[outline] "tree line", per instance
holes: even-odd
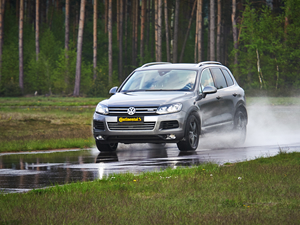
[[[182,62],[219,61],[231,69],[241,86],[248,90],[260,89],[277,91],[296,90],[300,87],[299,63],[300,57],[299,43],[300,35],[300,22],[299,18],[300,0],[266,0],[260,1],[236,0],[78,0],[0,0],[0,96],[16,96],[36,93],[50,95],[72,95],[105,96],[112,85],[119,85],[133,69],[147,62],[157,61]]]

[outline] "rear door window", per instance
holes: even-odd
[[[226,79],[228,86],[232,86],[234,84],[233,80],[231,76],[226,69],[222,69],[222,71]]]
[[[215,83],[217,89],[221,89],[227,87],[227,84],[225,78],[223,74],[219,68],[212,68],[211,70]]]

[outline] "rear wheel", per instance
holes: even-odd
[[[197,149],[199,141],[200,131],[199,121],[195,115],[192,114],[188,117],[185,129],[185,132],[184,141],[181,141],[177,143],[177,147],[178,147],[180,151],[194,151]]]
[[[245,113],[241,110],[240,110],[235,114],[234,123],[234,133],[237,145],[238,144],[242,144],[244,143],[246,138],[246,134],[247,118]]]
[[[119,143],[110,143],[106,144],[99,142],[101,141],[96,140],[96,145],[99,151],[116,151],[118,144]]]

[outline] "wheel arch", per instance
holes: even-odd
[[[197,110],[197,107],[191,107],[186,113],[184,125],[183,127],[184,131],[184,138],[177,143],[177,147],[178,147],[180,151],[194,151],[198,148],[200,135],[201,133],[201,123],[199,114],[199,110]],[[198,120],[198,123],[194,123],[197,122],[194,120]],[[196,124],[196,127],[193,126]]]
[[[192,114],[195,115],[199,122],[200,133],[201,135],[201,129],[202,131],[201,126],[202,122],[201,120],[200,111],[198,107],[194,106],[192,107],[186,112],[185,121],[187,121],[188,117]],[[184,131],[185,129],[186,123],[184,125]]]

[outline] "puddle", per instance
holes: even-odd
[[[7,155],[0,156],[0,192],[8,193],[9,192],[18,192],[27,191],[36,188],[40,188],[80,181],[80,182],[98,179],[102,179],[107,176],[118,173],[132,173],[137,174],[148,171],[158,171],[169,167],[174,168],[181,166],[188,166],[197,165],[207,162],[223,163],[228,162],[234,162],[253,159],[261,156],[268,157],[278,154],[278,145],[268,146],[214,149],[199,149],[195,152],[180,153],[175,145],[170,144],[162,148],[153,149],[142,145],[130,145],[131,149],[126,145],[121,145],[119,150],[115,153],[103,152],[100,153],[95,149],[83,151],[69,152],[34,154],[25,155],[21,154]],[[288,151],[300,151],[300,143],[283,147]]]

